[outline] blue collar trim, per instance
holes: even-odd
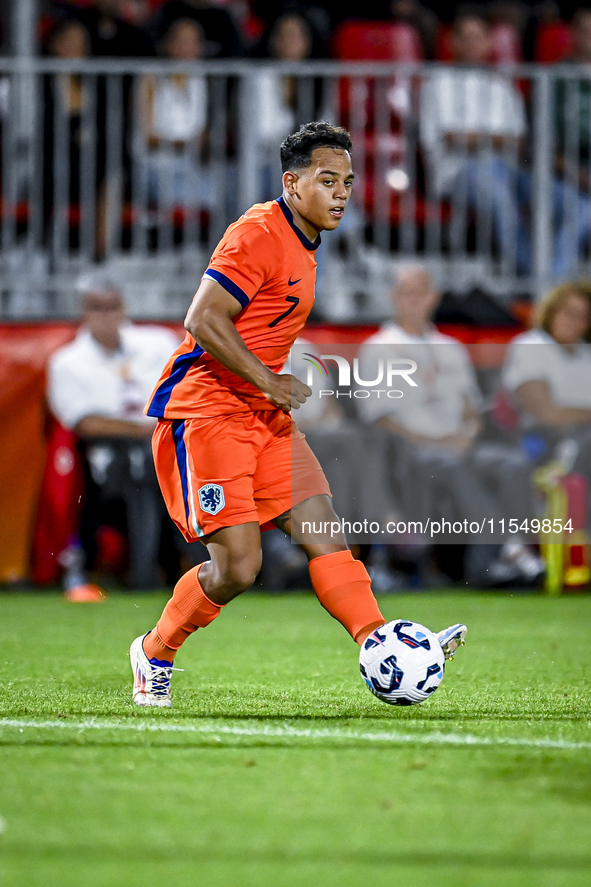
[[[293,215],[282,196],[277,199],[277,201],[285,217],[292,228],[305,248],[310,251],[315,251],[321,243],[320,235],[318,235],[315,241],[310,241],[298,227],[294,224]]]

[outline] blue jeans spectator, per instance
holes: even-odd
[[[489,158],[469,158],[456,176],[451,191],[454,196],[453,202],[477,213],[477,225],[490,218],[495,241],[503,261],[523,276],[532,272],[530,216],[533,179],[531,172],[516,167],[502,157]],[[552,183],[552,205],[554,244],[551,272],[556,277],[563,277],[574,272],[591,233],[591,198],[562,180],[554,179]],[[452,241],[457,239],[461,221],[452,219]]]

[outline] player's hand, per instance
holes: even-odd
[[[268,390],[263,392],[268,399],[278,407],[288,414],[293,409],[297,409],[312,395],[312,391],[309,387],[294,376],[290,374],[279,374],[274,377]]]

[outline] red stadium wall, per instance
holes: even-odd
[[[76,325],[65,323],[0,325],[0,488],[2,499],[0,514],[0,584],[13,584],[33,578],[42,583],[55,581],[58,576],[55,557],[66,540],[62,539],[73,519],[79,484],[75,462],[68,454],[72,452],[72,437],[62,435],[49,423],[45,399],[45,370],[50,354],[73,337]],[[480,366],[498,366],[502,363],[506,343],[517,333],[515,329],[454,326],[444,329],[469,345],[475,363]],[[350,327],[322,324],[307,329],[305,335],[309,340],[320,344],[337,343],[358,344],[374,332],[376,327]],[[51,459],[47,461],[48,435]],[[34,567],[32,571],[32,551],[34,555]]]

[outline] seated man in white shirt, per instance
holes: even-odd
[[[153,467],[150,440],[156,421],[143,415],[143,408],[171,352],[178,343],[177,336],[163,327],[134,325],[126,318],[122,295],[116,284],[99,271],[83,276],[78,286],[82,301],[82,324],[74,340],[53,354],[48,367],[48,397],[50,408],[61,424],[75,432],[85,444],[88,471],[85,500],[80,531],[87,561],[84,566],[78,562],[76,546],[66,554],[66,594],[72,600],[100,599],[100,590],[87,582],[85,568],[91,567],[100,503],[112,498],[124,499],[130,550],[129,584],[134,588],[153,587],[157,581],[156,565],[161,531],[165,514]]]
[[[525,445],[533,449],[532,455],[547,460],[558,443],[567,438],[575,441],[578,452],[573,468],[591,477],[591,288],[586,283],[566,283],[551,291],[538,307],[538,327],[516,337],[510,345],[503,372],[503,386],[512,395],[514,404],[519,412]]]
[[[374,588],[380,592],[391,591],[399,587],[404,578],[395,570],[403,563],[418,581],[422,581],[421,573],[428,557],[429,544],[425,539],[410,545],[406,536],[398,536],[396,545],[384,545],[380,529],[400,517],[400,509],[392,494],[388,466],[388,439],[386,434],[375,426],[359,422],[351,397],[339,399],[338,393],[351,395],[350,391],[339,392],[336,378],[333,373],[319,384],[316,372],[309,373],[311,353],[323,348],[299,336],[291,352],[289,361],[284,370],[309,383],[313,395],[292,415],[300,431],[304,432],[308,443],[320,462],[329,481],[333,497],[333,506],[340,520],[346,522],[349,542],[361,546],[360,556],[367,564]],[[353,346],[325,345],[326,350],[352,354]],[[321,390],[330,387],[338,391],[328,396],[321,396]],[[371,526],[378,528],[376,533],[369,530]]]
[[[542,565],[522,544],[511,545],[499,531],[501,518],[516,518],[521,522],[532,515],[530,472],[526,457],[515,447],[479,442],[481,398],[474,371],[467,350],[460,342],[439,332],[430,321],[439,299],[428,274],[421,266],[409,265],[400,269],[392,298],[396,321],[385,325],[365,342],[360,352],[360,363],[368,379],[379,359],[409,359],[416,362],[415,387],[409,388],[400,399],[376,398],[359,400],[363,416],[392,434],[395,445],[395,460],[405,518],[423,523],[439,518],[476,524],[482,529],[475,535],[440,536],[432,541],[469,542],[479,546],[475,553],[469,550],[466,563],[467,577],[472,584],[484,585],[537,579]]]

